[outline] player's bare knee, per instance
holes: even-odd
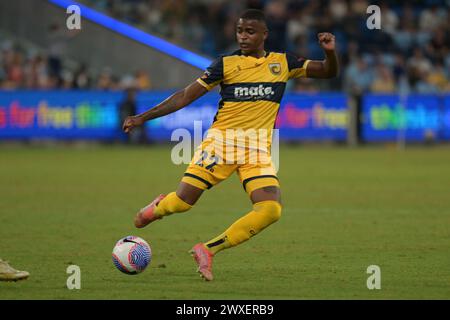
[[[182,194],[184,193],[178,194],[178,191],[176,194],[180,200],[181,200],[185,203],[191,206],[192,206],[197,202],[198,198],[188,194]],[[182,211],[186,211],[190,209],[190,208],[188,209]]]
[[[183,201],[191,206],[195,204],[200,197],[203,192],[203,190],[196,187],[183,182],[181,182],[176,192],[176,195]]]
[[[264,201],[271,200],[275,201],[281,204],[281,191],[279,187],[277,186],[267,186],[255,190],[251,193],[250,197],[253,203],[256,203]]]

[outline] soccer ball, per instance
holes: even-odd
[[[152,255],[151,249],[149,245],[146,241],[139,237],[133,236],[127,236],[127,237],[120,239],[116,244],[113,249],[112,255],[112,259],[114,264],[121,272],[132,275],[140,273],[144,271],[151,261]]]

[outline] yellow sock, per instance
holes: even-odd
[[[281,205],[275,201],[268,200],[255,203],[253,206],[253,210],[246,215],[235,222],[222,234],[205,243],[206,246],[211,253],[215,254],[222,250],[239,244],[249,239],[253,236],[257,234],[265,228],[279,219],[281,215]]]
[[[216,237],[205,243],[205,245],[211,253],[215,254],[220,251],[227,248],[231,247],[231,245],[229,241],[228,240],[226,233],[224,233]]]
[[[162,200],[160,202],[155,209],[155,215],[162,217],[174,213],[180,212],[184,212],[192,208],[192,206],[185,202],[177,196],[175,192],[171,192]]]

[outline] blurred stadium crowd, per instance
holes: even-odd
[[[246,1],[228,0],[82,0],[82,2],[113,17],[199,53],[212,58],[224,52],[235,50],[235,23],[241,12],[248,8],[256,8],[265,10],[270,32],[266,45],[268,50],[293,52],[300,56],[313,59],[322,59],[323,55],[316,38],[318,32],[329,31],[336,35],[342,66],[339,78],[329,81],[312,81],[304,78],[291,84],[289,90],[305,92],[315,92],[319,90],[340,90],[357,95],[367,92],[398,92],[437,93],[450,91],[450,0],[395,1],[339,0],[303,1],[299,0],[250,0]],[[138,70],[129,75],[115,75],[113,70],[107,67],[98,75],[89,74],[89,66],[79,61],[72,64],[66,61],[65,42],[70,40],[71,35],[60,26],[52,25],[49,29],[49,45],[44,52],[0,38],[1,51],[0,58],[0,88],[37,88],[41,89],[64,88],[124,89],[130,87],[141,89],[152,89],[150,75]],[[368,30],[366,24],[368,16],[366,10],[371,3],[381,7],[381,30]]]
[[[132,88],[143,90],[151,89],[151,81],[149,76],[145,71],[137,70],[132,74],[117,76],[110,67],[106,65],[99,74],[93,74],[86,63],[69,58],[67,47],[67,43],[71,38],[76,36],[78,31],[68,31],[64,26],[57,24],[50,24],[48,30],[47,41],[48,45],[45,49],[39,48],[28,42],[19,40],[13,41],[8,36],[0,34],[0,89],[83,89],[116,90]]]

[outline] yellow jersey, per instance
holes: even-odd
[[[292,54],[286,53],[267,52],[264,57],[258,58],[242,55],[239,49],[231,54],[218,57],[196,81],[208,90],[220,84],[220,91],[221,99],[213,123],[210,128],[224,132],[225,142],[237,145],[245,144],[245,138],[239,137],[230,142],[225,131],[231,129],[247,131],[254,130],[267,133],[266,142],[267,150],[270,150],[272,134],[280,103],[284,93],[287,81],[292,78],[306,77],[306,69],[310,60],[299,58]]]

